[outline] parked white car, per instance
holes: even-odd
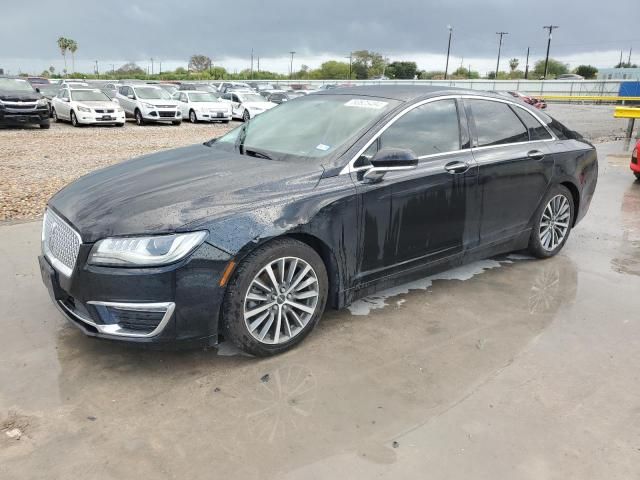
[[[141,85],[135,84],[129,85],[120,85],[115,98],[124,110],[126,116],[135,118],[137,125],[143,125],[148,122],[170,122],[174,125],[180,125],[182,120],[182,114],[177,101],[173,99],[167,91],[159,87],[143,84]]]
[[[190,91],[179,91],[174,94],[174,99],[178,100],[183,118],[188,118],[191,123],[196,123],[199,121],[220,121],[227,124],[232,118],[232,109],[230,103],[223,101],[214,94],[202,91],[188,90]]]
[[[67,88],[63,87],[51,101],[51,114],[55,121],[65,120],[70,122],[75,127],[90,124],[114,124],[120,126],[124,126],[125,122],[125,114],[123,108],[118,104],[110,99],[105,93],[98,89],[80,88]]]
[[[263,97],[257,93],[243,92],[231,92],[223,95],[222,100],[230,103],[232,108],[232,118],[237,118],[246,121],[265,111],[277,106],[277,104],[268,101]]]

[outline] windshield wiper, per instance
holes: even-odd
[[[273,160],[271,159],[273,158],[266,154],[266,153],[251,149],[246,149],[245,152],[248,155],[254,157],[261,158],[269,160]]]

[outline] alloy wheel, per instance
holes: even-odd
[[[259,342],[267,344],[283,344],[302,332],[316,311],[319,297],[319,288],[317,275],[313,268],[305,261],[296,257],[283,257],[272,261],[258,272],[252,280],[245,296],[244,305],[244,320],[249,333]]]
[[[76,116],[74,112],[72,111],[70,115],[71,119],[71,122],[72,126],[77,127],[78,125],[77,117]]]
[[[543,211],[539,229],[539,233],[540,243],[546,251],[552,251],[562,244],[569,230],[569,223],[571,215],[571,209],[569,200],[562,194],[553,196]]]

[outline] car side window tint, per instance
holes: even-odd
[[[546,129],[532,114],[521,108],[513,107],[513,109],[520,118],[527,128],[529,133],[529,137],[531,141],[540,140],[551,139],[552,137]]]
[[[529,135],[525,127],[518,117],[511,109],[508,104],[496,101],[472,99],[468,101],[471,107],[476,129],[478,140],[478,146],[490,146],[529,141]]]
[[[232,101],[238,103],[240,103],[240,100],[237,95],[233,94],[232,97]]]
[[[460,133],[458,116],[455,99],[434,101],[417,107],[403,115],[382,134],[379,140],[379,148],[387,148],[410,149],[418,156],[422,156],[460,150]]]

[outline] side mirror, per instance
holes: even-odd
[[[134,100],[135,99],[135,95],[131,94],[130,94],[126,96],[128,97],[127,98]]]
[[[41,93],[40,90],[41,89],[37,87],[35,88],[36,92]]]
[[[409,170],[416,168],[418,164],[418,159],[413,151],[406,149],[401,149],[383,148],[376,153],[370,160],[372,167],[365,172],[362,179],[370,183],[375,183],[381,181],[384,176],[387,172]]]

